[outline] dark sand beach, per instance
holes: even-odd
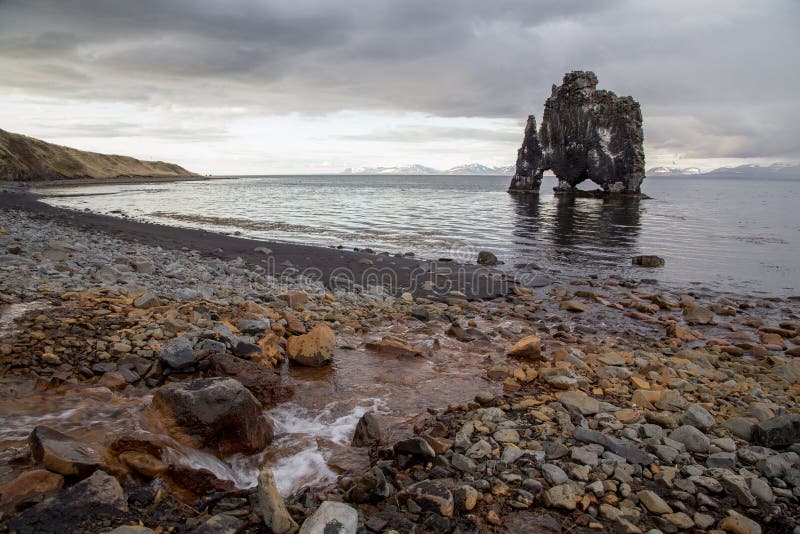
[[[271,241],[254,240],[200,230],[133,221],[129,219],[54,207],[40,201],[37,195],[23,188],[7,188],[0,192],[0,207],[22,210],[28,213],[46,218],[54,218],[77,229],[88,230],[101,230],[110,235],[169,249],[193,249],[207,256],[228,259],[242,258],[250,265],[267,268],[272,276],[307,277],[322,281],[327,287],[359,285],[363,287],[378,280],[392,293],[407,291],[436,298],[465,298],[470,299],[494,297],[508,291],[507,276],[484,267],[446,262],[424,262],[411,258]],[[75,185],[150,183],[151,179],[145,180],[85,180]],[[59,186],[64,182],[48,182],[43,184],[35,183],[36,187]],[[172,182],[175,178],[163,178],[157,182]]]

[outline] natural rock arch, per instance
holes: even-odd
[[[522,145],[518,152],[516,171],[508,191],[531,193],[539,192],[544,170],[552,170],[558,179],[557,192],[572,192],[581,181],[589,180],[601,186],[605,193],[640,194],[644,173],[644,162],[642,116],[639,104],[630,96],[620,97],[610,91],[596,89],[598,81],[595,73],[587,71],[574,71],[565,75],[561,86],[553,85],[551,95],[546,102],[541,126],[537,133],[535,117],[529,115]]]

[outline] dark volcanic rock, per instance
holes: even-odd
[[[273,426],[262,414],[262,404],[239,382],[230,378],[209,378],[169,384],[156,390],[153,397],[153,405],[164,415],[173,420],[177,428],[202,445],[214,448],[223,453],[241,452],[251,454],[263,450],[273,439]]]
[[[347,494],[347,501],[355,503],[377,503],[389,497],[394,494],[394,488],[387,480],[382,470],[376,466],[371,469],[368,473],[356,481]]]
[[[452,493],[441,483],[435,481],[423,480],[404,489],[400,498],[413,498],[416,503],[424,510],[434,512],[445,517],[452,517],[454,510],[454,499]]]
[[[578,183],[589,180],[601,186],[605,193],[639,194],[644,175],[644,162],[642,116],[639,104],[631,97],[619,97],[612,92],[596,89],[598,80],[593,72],[575,71],[565,75],[561,86],[553,86],[551,96],[546,103],[541,127],[537,133],[534,116],[529,116],[522,145],[518,153],[516,173],[508,190],[515,192],[539,192],[543,171],[552,170],[559,181],[556,191],[574,191]]]
[[[290,386],[284,384],[279,374],[265,366],[225,354],[216,354],[211,357],[211,364],[209,370],[209,375],[234,378],[243,385],[261,402],[264,407],[270,407],[287,400],[293,395],[294,389]]]
[[[220,479],[212,472],[203,468],[196,468],[179,465],[174,465],[169,467],[168,474],[175,484],[197,495],[203,495],[213,492],[225,492],[233,490],[236,487],[233,481]]]
[[[102,471],[96,471],[93,475],[58,495],[36,505],[9,522],[9,531],[21,533],[63,533],[95,531],[98,520],[118,516],[128,511],[127,500],[121,487],[115,478]]]
[[[634,444],[615,437],[604,434],[600,432],[585,429],[581,427],[576,427],[573,435],[577,440],[585,442],[599,444],[615,454],[624,458],[630,462],[643,465],[647,465],[651,464],[656,460],[653,456],[641,450]]]
[[[753,433],[753,440],[757,444],[769,447],[787,447],[796,443],[800,443],[800,415],[794,414],[787,414],[772,418],[762,422],[755,426]]]
[[[646,267],[661,267],[665,265],[665,260],[661,257],[654,255],[640,255],[632,257],[632,265]]]
[[[380,423],[378,418],[374,412],[366,412],[361,418],[357,424],[351,444],[354,447],[364,447],[374,445],[380,443],[382,435]]]
[[[399,441],[393,447],[395,454],[402,454],[423,457],[433,458],[436,456],[435,452],[427,442],[422,438],[418,437],[415,437]]]
[[[188,340],[184,337],[179,337],[171,340],[164,344],[158,351],[158,355],[163,364],[168,367],[174,369],[184,369],[193,365],[195,361],[195,354]]]
[[[480,251],[478,255],[477,263],[481,265],[493,266],[498,264],[498,259],[494,253],[487,251]]]

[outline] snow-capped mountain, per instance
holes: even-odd
[[[667,167],[663,166],[661,167],[655,167],[646,171],[646,176],[666,176],[689,175],[694,175],[701,174],[701,170],[696,167],[681,168],[675,167]]]
[[[647,170],[646,176],[655,177],[684,176],[691,175],[703,178],[730,178],[765,179],[800,179],[800,165],[780,163],[765,166],[752,164],[719,168],[705,172],[695,167],[684,168],[672,167],[657,167]]]
[[[480,175],[493,174],[496,170],[479,163],[472,163],[470,164],[465,164],[453,167],[443,172],[444,174],[453,175]]]
[[[732,167],[722,167],[711,171],[705,174],[710,177],[733,177],[762,178],[796,179],[800,178],[800,165],[781,163],[775,163],[775,164],[764,166],[750,164]]]
[[[345,169],[342,174],[371,175],[424,175],[441,174],[439,170],[416,164],[413,165],[388,167],[364,167],[353,169]]]

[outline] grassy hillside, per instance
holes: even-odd
[[[140,160],[131,157],[88,152],[49,143],[33,138],[0,130],[0,181],[34,181],[85,178],[148,177],[194,176],[195,174],[175,164]]]

